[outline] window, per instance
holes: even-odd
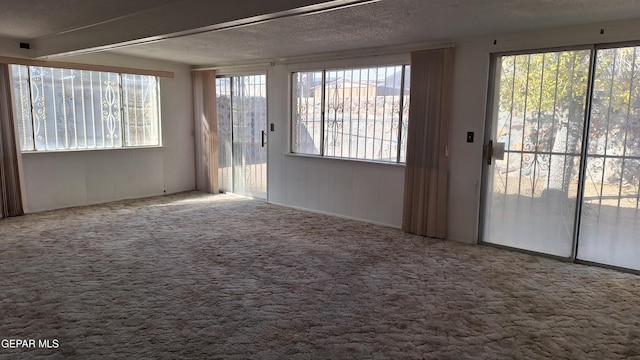
[[[406,134],[409,104],[409,87],[410,67],[406,65],[368,68],[329,70],[293,73],[293,92],[292,153],[386,162],[405,162],[406,146]]]
[[[20,139],[19,143],[22,151],[43,151],[153,146],[160,146],[159,113],[159,98],[158,79],[152,76],[34,66],[12,65],[14,102]]]

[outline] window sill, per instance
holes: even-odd
[[[283,154],[288,157],[296,158],[309,159],[315,159],[323,161],[333,161],[362,164],[377,165],[405,168],[406,163],[388,162],[371,160],[333,157],[306,154],[290,153]]]
[[[83,149],[56,150],[27,151],[22,151],[21,153],[22,155],[41,154],[49,154],[72,153],[84,153],[88,152],[105,151],[123,151],[139,150],[160,149],[164,149],[166,146],[143,146],[139,147],[129,147],[107,148]]]

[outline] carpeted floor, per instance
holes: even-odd
[[[438,241],[405,234],[399,230],[284,208],[228,195],[183,194],[56,211],[0,220],[0,359],[26,358],[131,359],[388,359],[597,359],[640,358],[640,276],[485,247]],[[9,339],[34,340],[36,346],[15,348],[18,342]]]

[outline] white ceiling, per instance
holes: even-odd
[[[416,43],[444,43],[463,38],[618,20],[640,19],[640,0],[335,0],[331,1],[295,0],[140,0],[59,0],[53,1],[31,0],[0,0],[0,37],[31,42],[33,57],[56,58],[69,54],[107,50],[138,56],[155,58],[202,66],[266,61],[281,58]]]

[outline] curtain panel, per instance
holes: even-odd
[[[448,146],[453,74],[453,48],[445,48],[411,53],[411,87],[409,120],[407,134],[407,149],[403,217],[403,231],[435,238],[445,238],[447,222],[448,165]]]
[[[11,94],[12,81],[8,64],[0,64],[0,218],[14,216],[18,216],[24,214],[21,189],[19,166],[19,151],[16,140],[16,131],[13,112],[13,104]]]
[[[210,193],[219,193],[218,168],[218,147],[215,80],[216,78],[216,71],[208,70],[206,71],[193,71],[192,74],[195,130],[196,142],[196,189]]]

